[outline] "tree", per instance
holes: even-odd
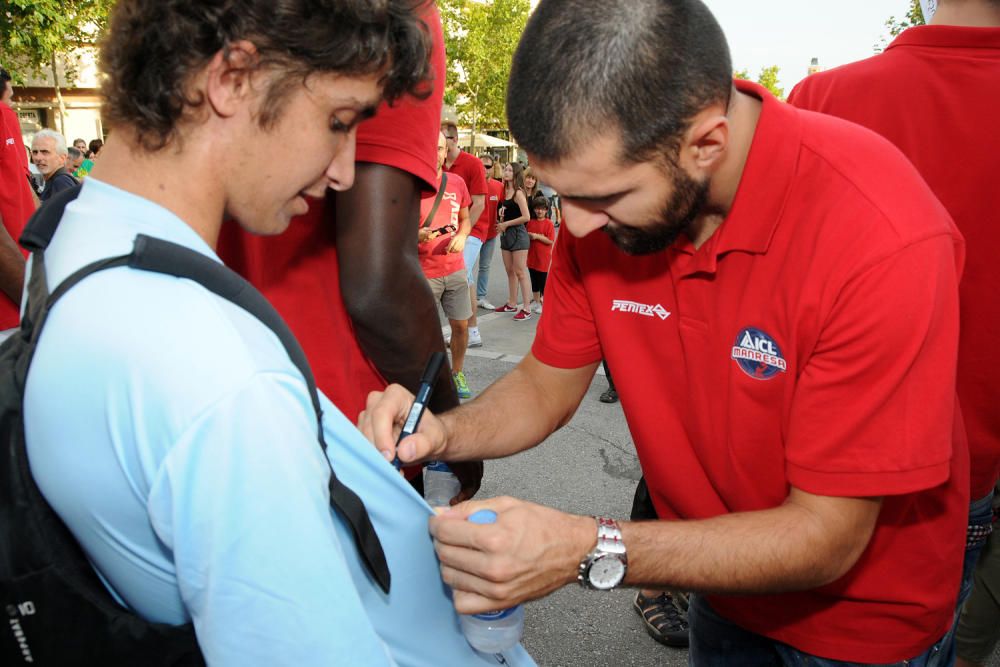
[[[77,48],[95,46],[99,35],[106,25],[114,0],[7,0],[0,12],[0,58],[15,80],[22,83],[28,75],[40,76],[44,69],[51,68],[57,98],[63,117],[65,113],[56,61],[65,60],[68,53]],[[70,66],[65,72],[70,83],[76,75],[74,69]]]
[[[475,148],[475,135],[482,127],[506,127],[505,101],[506,91],[514,50],[526,24],[529,12],[529,0],[440,0],[439,5],[441,12],[449,65],[447,74],[445,99],[447,103],[455,105],[461,123],[472,127],[472,147]]]
[[[909,0],[909,7],[903,19],[899,20],[894,15],[889,17],[884,24],[888,30],[890,38],[894,38],[906,29],[913,26],[924,25],[926,22],[919,0]],[[878,53],[884,50],[888,44],[889,38],[883,37],[878,44],[874,45],[874,50]]]
[[[778,99],[784,100],[784,89],[778,86],[778,80],[780,68],[776,65],[766,67],[762,67],[757,78],[757,83],[765,87]],[[734,78],[748,80],[752,80],[748,69],[736,69],[733,74]]]

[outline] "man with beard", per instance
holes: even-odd
[[[575,582],[604,591],[621,585],[695,590],[689,612],[692,665],[842,664],[846,662],[929,664],[951,623],[961,565],[968,498],[968,451],[954,401],[958,319],[957,284],[965,249],[954,224],[909,163],[892,145],[858,126],[783,105],[758,85],[734,81],[725,36],[700,0],[542,0],[529,23],[514,60],[508,92],[509,125],[539,176],[561,194],[567,230],[556,247],[548,288],[550,306],[525,361],[475,400],[438,418],[426,414],[418,433],[400,442],[402,460],[498,458],[532,447],[571,419],[603,355],[609,361],[659,521],[633,522],[578,516],[509,498],[467,502],[430,521],[445,581],[455,589],[455,608],[464,613],[506,608]],[[370,398],[362,429],[388,457],[396,452],[394,434],[413,399],[400,387]],[[499,514],[494,525],[474,525],[462,520],[483,507]]]

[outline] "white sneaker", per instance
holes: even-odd
[[[482,338],[478,328],[470,328],[469,330],[468,347],[470,348],[483,346]]]
[[[478,307],[490,311],[495,311],[496,307],[484,298],[478,300]]]
[[[539,314],[543,313],[542,304],[538,302],[532,302],[531,308],[532,312]]]

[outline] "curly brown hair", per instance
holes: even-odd
[[[144,149],[155,152],[169,143],[185,113],[204,104],[203,96],[188,94],[188,81],[218,53],[242,38],[252,42],[259,52],[259,67],[275,69],[282,74],[271,79],[259,112],[259,123],[266,128],[279,119],[281,102],[313,73],[335,73],[351,76],[379,74],[384,98],[391,102],[407,92],[423,99],[430,92],[430,36],[426,24],[420,18],[429,0],[118,0],[101,51],[101,66],[107,77],[103,87],[105,116],[111,125],[130,126]]]

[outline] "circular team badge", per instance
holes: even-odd
[[[776,341],[768,334],[760,329],[749,327],[741,330],[738,334],[730,355],[744,373],[755,379],[762,380],[768,380],[787,370],[787,364]]]

